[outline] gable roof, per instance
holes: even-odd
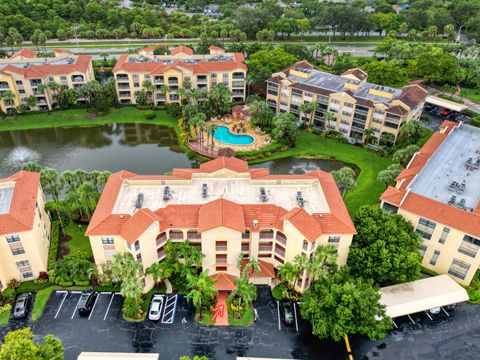
[[[243,210],[242,206],[236,203],[223,199],[219,199],[202,205],[199,210],[198,223],[198,230],[202,232],[222,226],[242,232],[245,230],[245,224]]]
[[[131,217],[124,223],[121,229],[120,235],[129,243],[133,243],[148,229],[150,225],[158,220],[158,216],[150,210],[146,208],[140,209]]]
[[[217,281],[213,284],[218,290],[222,290],[231,291],[238,289],[235,283],[235,277],[232,275],[222,272],[218,272],[214,274],[209,276],[209,278],[215,279]]]
[[[186,55],[191,55],[193,54],[193,50],[190,48],[186,46],[182,45],[175,47],[170,51],[171,55],[175,55],[181,53],[188,54]]]
[[[281,217],[281,220],[286,220],[290,222],[293,226],[305,236],[305,238],[311,242],[316,241],[322,234],[322,229],[320,223],[307,213],[304,209],[300,208],[295,208],[290,211]]]
[[[368,76],[368,73],[363,70],[359,68],[354,68],[347,70],[340,75],[352,75],[361,81],[365,80]]]
[[[9,212],[5,214],[0,214],[0,235],[4,235],[9,234],[32,230],[34,223],[36,208],[36,202],[37,196],[40,186],[40,174],[35,172],[21,171],[5,179],[0,179],[0,183],[13,182],[14,186],[12,198],[10,203]]]
[[[24,57],[31,58],[35,58],[37,54],[37,52],[33,50],[25,48],[21,48],[23,49],[18,50],[11,55],[10,58],[10,59],[14,59],[21,56]]]
[[[219,157],[213,160],[201,164],[199,168],[201,172],[207,173],[211,173],[223,169],[228,169],[240,173],[244,172],[248,172],[249,169],[248,164],[246,161],[236,158],[228,157],[222,156],[224,157]]]

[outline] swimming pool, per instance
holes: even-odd
[[[214,139],[226,144],[235,145],[247,145],[252,144],[255,140],[251,135],[243,134],[235,134],[231,132],[228,127],[224,126],[219,126],[214,133]]]

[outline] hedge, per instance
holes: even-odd
[[[51,225],[50,244],[48,258],[48,269],[50,270],[51,266],[56,262],[58,254],[59,240],[59,223],[58,221],[54,221]]]
[[[273,142],[267,146],[257,150],[244,151],[242,152],[237,152],[236,156],[241,159],[246,160],[252,160],[266,157],[270,157],[273,153],[281,151],[286,151],[289,147],[281,143]]]

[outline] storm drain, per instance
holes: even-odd
[[[171,295],[166,297],[164,309],[162,316],[161,322],[164,324],[171,324],[174,322],[176,306],[177,306],[178,294],[174,294],[176,295]]]

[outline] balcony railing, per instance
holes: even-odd
[[[271,233],[263,233],[261,232],[259,236],[260,239],[273,239],[273,232]]]
[[[192,239],[201,239],[201,234],[199,233],[187,233],[187,239],[191,240]]]
[[[244,245],[243,243],[241,246],[241,251],[244,252],[249,252],[250,248],[249,244]]]
[[[82,82],[84,81],[84,77],[82,76],[75,76],[77,77],[72,77],[72,82]]]
[[[159,259],[164,258],[162,257],[166,256],[166,250],[163,250],[157,253]]]
[[[265,251],[270,252],[272,251],[272,247],[271,245],[267,246],[264,246],[260,245],[259,247],[259,251]]]
[[[227,259],[225,258],[216,258],[216,263],[219,264],[225,264],[227,263]]]
[[[128,75],[117,75],[116,79],[118,80],[116,81],[128,81],[129,79]]]
[[[156,238],[156,243],[157,247],[163,244],[167,241],[167,237],[165,236],[162,237],[157,239]]]
[[[169,236],[170,239],[182,239],[183,241],[184,237],[183,232],[182,234],[174,233],[170,233]]]
[[[232,77],[234,78],[232,79],[244,79],[244,74],[242,73],[234,73]]]
[[[275,248],[275,254],[280,256],[284,258],[285,256],[285,251],[280,250],[279,248]]]
[[[216,251],[227,251],[227,246],[221,245],[217,245],[216,247]]]
[[[276,236],[276,240],[281,243],[281,244],[286,245],[287,241],[288,240],[284,237],[278,234]]]

